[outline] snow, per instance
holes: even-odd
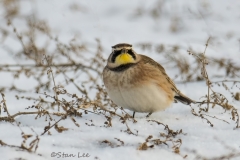
[[[165,1],[157,0],[149,2],[142,0],[121,1],[111,0],[99,1],[95,0],[89,1],[81,1],[73,0],[63,1],[55,0],[49,1],[43,0],[19,1],[21,5],[21,14],[26,16],[30,13],[48,22],[54,35],[58,35],[59,41],[67,43],[74,37],[80,37],[81,41],[95,47],[95,38],[100,39],[104,52],[103,58],[107,58],[111,51],[111,46],[121,42],[132,43],[136,51],[149,56],[163,63],[166,59],[152,50],[141,50],[139,43],[163,44],[169,47],[177,44],[180,48],[180,53],[188,57],[190,62],[194,58],[188,55],[187,50],[191,47],[193,51],[204,52],[206,40],[211,36],[213,40],[209,45],[206,54],[213,57],[231,58],[233,62],[240,64],[240,45],[239,38],[240,32],[239,28],[240,22],[240,2],[231,2],[222,0],[208,1],[203,0],[197,1],[190,0],[182,1]],[[18,158],[42,160],[51,159],[99,159],[103,160],[122,159],[140,160],[149,159],[154,160],[160,159],[181,160],[186,154],[189,160],[196,158],[197,154],[207,158],[218,157],[235,151],[240,153],[240,138],[239,129],[235,129],[236,124],[230,118],[230,113],[226,113],[222,108],[218,107],[211,109],[209,114],[225,120],[230,123],[208,117],[215,127],[211,127],[205,120],[191,114],[191,107],[175,102],[171,107],[161,112],[154,113],[147,119],[146,114],[136,113],[137,124],[127,120],[130,129],[138,136],[125,133],[126,125],[121,123],[115,115],[112,120],[112,127],[104,127],[103,125],[106,120],[104,116],[89,113],[76,120],[80,127],[74,125],[70,118],[59,122],[58,126],[63,126],[69,129],[59,134],[54,128],[50,130],[51,134],[40,136],[44,127],[48,125],[44,117],[36,119],[34,115],[18,116],[15,121],[20,122],[20,129],[13,123],[0,121],[0,140],[8,144],[20,146],[22,142],[21,131],[34,136],[27,141],[31,142],[38,134],[40,139],[36,153],[31,153],[10,147],[0,147],[1,160]],[[152,135],[153,139],[162,138],[159,133],[167,133],[163,126],[146,120],[156,120],[168,126],[175,131],[182,129],[183,133],[173,137],[174,141],[181,139],[180,154],[173,153],[171,141],[168,145],[160,144],[143,151],[138,149],[148,136]],[[185,94],[194,99],[199,101],[201,97],[207,93],[207,87],[205,82],[194,82],[190,83],[177,84],[178,88]],[[17,52],[21,46],[14,39],[7,39],[0,43],[1,59],[0,64],[30,63],[26,61],[20,62],[17,58],[13,59],[2,47],[9,46],[13,52]],[[25,108],[33,104],[33,101],[21,100],[16,100],[14,92],[5,92],[6,100],[10,114],[14,114],[20,111],[26,111]],[[14,82],[6,72],[0,72],[0,86],[9,86],[13,83],[23,88],[35,86],[34,80],[23,76]],[[227,95],[233,105],[239,110],[240,102],[234,101],[226,90],[220,88],[220,92]],[[25,30],[26,25],[18,20],[13,20],[13,24],[21,31]],[[158,18],[152,18],[150,10],[156,7],[161,10]],[[170,68],[166,63],[166,71],[172,77],[177,74],[176,68]],[[179,31],[174,32],[169,29],[173,23],[179,23]],[[5,28],[11,30],[6,24],[5,19],[1,18],[0,28]],[[39,46],[45,43],[44,36],[39,35]],[[143,12],[141,16],[137,16],[136,8],[140,8]],[[75,94],[76,90],[72,85],[68,91]],[[76,157],[84,153],[91,155],[88,157]],[[71,6],[79,7],[79,10],[71,11]],[[111,142],[114,147],[102,142],[106,140]],[[218,71],[216,70],[208,68],[210,74]],[[60,83],[64,80],[59,76],[56,80]],[[115,138],[125,141],[123,145],[119,142]],[[42,96],[33,92],[28,95]],[[52,116],[57,121],[60,117]],[[95,125],[89,127],[86,123]],[[191,105],[196,109],[198,105]],[[100,85],[104,83],[99,79]],[[131,111],[125,110],[131,115]],[[236,87],[234,92],[239,91]],[[0,15],[4,16],[1,10]],[[232,159],[239,159],[238,156]],[[75,157],[66,157],[71,155]]]

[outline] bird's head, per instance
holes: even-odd
[[[138,62],[140,58],[138,54],[132,49],[132,45],[131,44],[123,43],[119,43],[121,44],[117,44],[113,46],[112,47],[112,52],[109,57],[108,60],[107,66],[111,68],[113,68],[128,64],[133,64]]]

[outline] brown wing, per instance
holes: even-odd
[[[165,76],[167,80],[171,85],[171,89],[176,93],[174,99],[183,103],[186,104],[196,103],[195,101],[189,98],[183,94],[179,91],[174,83],[168,76],[166,73],[164,68],[158,63],[152,59],[144,55],[140,55],[143,57],[144,61],[144,63],[148,63],[158,68],[160,72],[162,72]]]

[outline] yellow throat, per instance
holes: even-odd
[[[127,53],[122,53],[124,54],[120,54],[120,55],[116,57],[115,63],[118,65],[126,64],[129,63],[133,63],[134,61],[133,57]]]

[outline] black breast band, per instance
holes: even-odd
[[[130,63],[122,65],[121,65],[117,67],[113,68],[108,68],[112,71],[114,71],[119,72],[124,71],[133,66],[137,64],[138,63]]]

